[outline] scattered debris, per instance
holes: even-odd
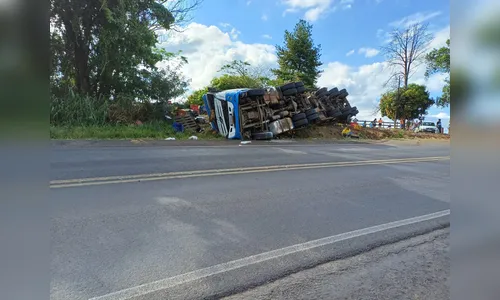
[[[184,132],[184,125],[181,123],[175,122],[172,124],[172,128],[173,127],[175,132]]]
[[[191,136],[190,135],[189,140],[198,140],[198,137],[196,136]]]
[[[241,141],[240,145],[241,144],[242,145],[251,144],[251,141]]]
[[[164,140],[171,141],[175,140],[177,139],[173,137],[169,137]]]

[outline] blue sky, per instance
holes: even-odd
[[[274,45],[283,43],[284,30],[291,30],[299,19],[304,18],[313,24],[313,40],[322,46],[322,59],[324,72],[318,83],[330,87],[347,88],[350,94],[349,100],[359,107],[361,117],[371,116],[378,97],[384,90],[380,83],[387,75],[387,71],[383,67],[384,58],[377,52],[387,38],[387,33],[396,28],[415,21],[429,22],[429,30],[436,36],[431,46],[441,47],[449,36],[449,1],[427,0],[414,1],[406,0],[205,0],[193,14],[192,24],[187,25],[185,32],[171,37],[163,44],[165,48],[172,50],[183,50],[190,63],[184,69],[186,76],[192,79],[192,89],[199,88],[207,84],[223,64],[233,59],[242,59],[260,67],[275,65]],[[423,78],[423,68],[414,75],[413,82],[428,85],[432,96],[439,96],[445,75],[435,76],[428,81]],[[439,115],[445,117],[449,116],[449,109],[431,108],[429,115]]]

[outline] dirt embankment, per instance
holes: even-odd
[[[361,128],[352,132],[356,134],[362,139],[374,140],[395,139],[425,139],[446,140],[450,140],[450,135],[444,134],[421,133],[417,133],[410,131],[398,129],[389,129],[367,128]],[[346,126],[337,126],[329,124],[327,125],[318,125],[296,130],[280,135],[280,138],[309,139],[343,139],[342,135],[342,131]]]

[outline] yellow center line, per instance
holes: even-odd
[[[61,180],[55,180],[50,182],[50,188],[60,188],[86,186],[137,182],[175,179],[224,175],[243,174],[293,170],[326,168],[356,166],[375,165],[405,163],[428,162],[433,161],[449,160],[450,156],[439,156],[437,157],[407,158],[400,159],[378,160],[353,161],[347,162],[337,162],[315,163],[303,164],[281,165],[253,167],[246,167],[226,169],[199,170],[191,171],[162,173],[134,175],[114,176]]]

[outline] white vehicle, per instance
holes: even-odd
[[[423,132],[438,133],[438,128],[437,128],[435,123],[433,122],[422,122],[415,130],[415,132]]]

